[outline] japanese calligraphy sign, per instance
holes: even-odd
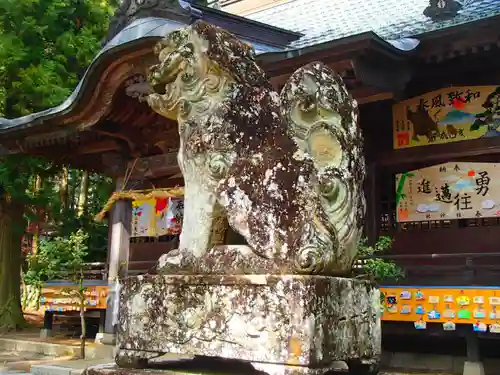
[[[394,148],[398,149],[411,147],[446,143],[488,137],[497,137],[500,133],[497,129],[500,125],[500,87],[494,86],[473,86],[469,87],[456,87],[438,90],[395,104],[393,110]]]
[[[402,222],[438,220],[445,220],[488,217],[500,217],[500,164],[486,163],[477,163],[451,162],[443,164],[409,172],[398,174],[396,179],[397,221]]]
[[[142,200],[134,200],[132,203],[132,224],[131,237],[152,237],[176,234],[180,233],[182,224],[183,212],[183,200],[171,198],[153,198]]]

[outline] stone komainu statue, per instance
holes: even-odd
[[[243,256],[250,265],[241,267],[245,273],[256,273],[251,260],[265,263],[265,271],[284,273],[315,273],[340,275],[349,271],[356,253],[365,209],[363,186],[365,171],[361,133],[357,124],[358,114],[357,104],[348,93],[341,77],[320,62],[311,63],[297,70],[290,78],[279,96],[273,89],[263,70],[257,65],[252,47],[240,41],[226,31],[203,22],[198,22],[188,28],[174,32],[158,44],[155,50],[160,62],[151,68],[148,79],[155,92],[148,97],[148,104],[159,114],[178,121],[180,141],[178,160],[185,182],[185,212],[179,250],[167,256],[166,262],[178,266],[210,257],[209,243],[214,215],[222,209],[231,227],[245,238],[250,248]],[[227,249],[218,253],[225,265],[225,272],[230,272]]]

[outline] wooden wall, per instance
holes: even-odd
[[[500,221],[496,219],[456,220],[437,222],[426,222],[401,225],[395,221],[395,174],[449,161],[499,162],[500,158],[500,138],[458,142],[453,144],[430,146],[394,151],[392,144],[392,107],[394,99],[361,106],[360,119],[365,138],[365,149],[368,171],[366,190],[368,205],[366,220],[366,233],[372,242],[380,235],[387,235],[395,238],[394,246],[388,254],[407,270],[407,278],[401,283],[427,285],[497,285],[500,278]],[[500,53],[497,49],[480,55],[462,56],[441,63],[425,64],[415,64],[414,76],[404,93],[398,93],[401,101],[433,90],[455,85],[500,85],[500,67],[496,66]]]

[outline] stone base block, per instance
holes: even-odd
[[[475,362],[467,361],[464,363],[463,374],[464,375],[485,375],[485,372],[484,367],[482,362]]]
[[[345,361],[353,367],[368,368],[378,365],[381,351],[381,340],[379,291],[367,281],[343,278],[316,276],[284,275],[241,275],[229,276],[187,275],[158,276],[138,276],[124,280],[120,300],[120,321],[117,342],[118,348],[117,363],[122,366],[139,368],[147,365],[148,360],[166,353],[232,359],[258,364],[294,366],[301,368],[329,369],[335,361]]]
[[[111,333],[99,333],[96,337],[96,342],[98,339],[100,343],[107,345],[115,345],[116,343],[116,335]]]
[[[42,328],[40,331],[40,338],[45,339],[45,338],[49,338],[54,336],[53,331],[54,330],[50,329]]]

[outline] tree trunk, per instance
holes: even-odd
[[[33,227],[32,250],[32,254],[35,255],[38,253],[39,244],[40,240],[40,224],[42,220],[41,210],[38,208],[36,208],[38,212],[37,212],[39,216],[36,220],[37,220]],[[34,190],[35,188],[35,193],[37,196],[40,192],[42,188],[42,180],[40,175],[37,175],[36,177]]]
[[[85,354],[86,348],[86,332],[85,309],[85,303],[86,299],[85,294],[85,289],[83,285],[84,280],[83,271],[80,272],[80,277],[78,281],[79,285],[79,294],[80,310],[81,332],[81,337],[80,335],[81,342],[80,355],[82,359],[85,359],[86,353]]]
[[[77,213],[78,217],[81,217],[85,212],[87,203],[88,193],[89,174],[88,171],[83,171],[81,180],[80,191],[78,202],[78,209]]]
[[[16,226],[22,225],[22,214],[23,210],[18,207],[15,209],[3,199],[0,203],[0,329],[5,330],[10,330],[22,328],[25,324],[23,313],[21,307],[20,289],[21,247],[21,235],[19,230]]]
[[[68,206],[68,192],[69,176],[69,172],[68,167],[64,166],[61,171],[60,177],[59,194],[61,207],[61,211],[64,212],[67,210]]]
[[[25,311],[27,306],[28,297],[27,296],[28,292],[27,291],[28,286],[25,284],[23,280],[21,280],[22,285],[21,304],[22,310]]]
[[[81,359],[85,359],[86,353],[86,332],[85,311],[85,306],[83,301],[80,305],[80,310],[81,330],[81,335],[80,339],[81,343],[80,352]]]

